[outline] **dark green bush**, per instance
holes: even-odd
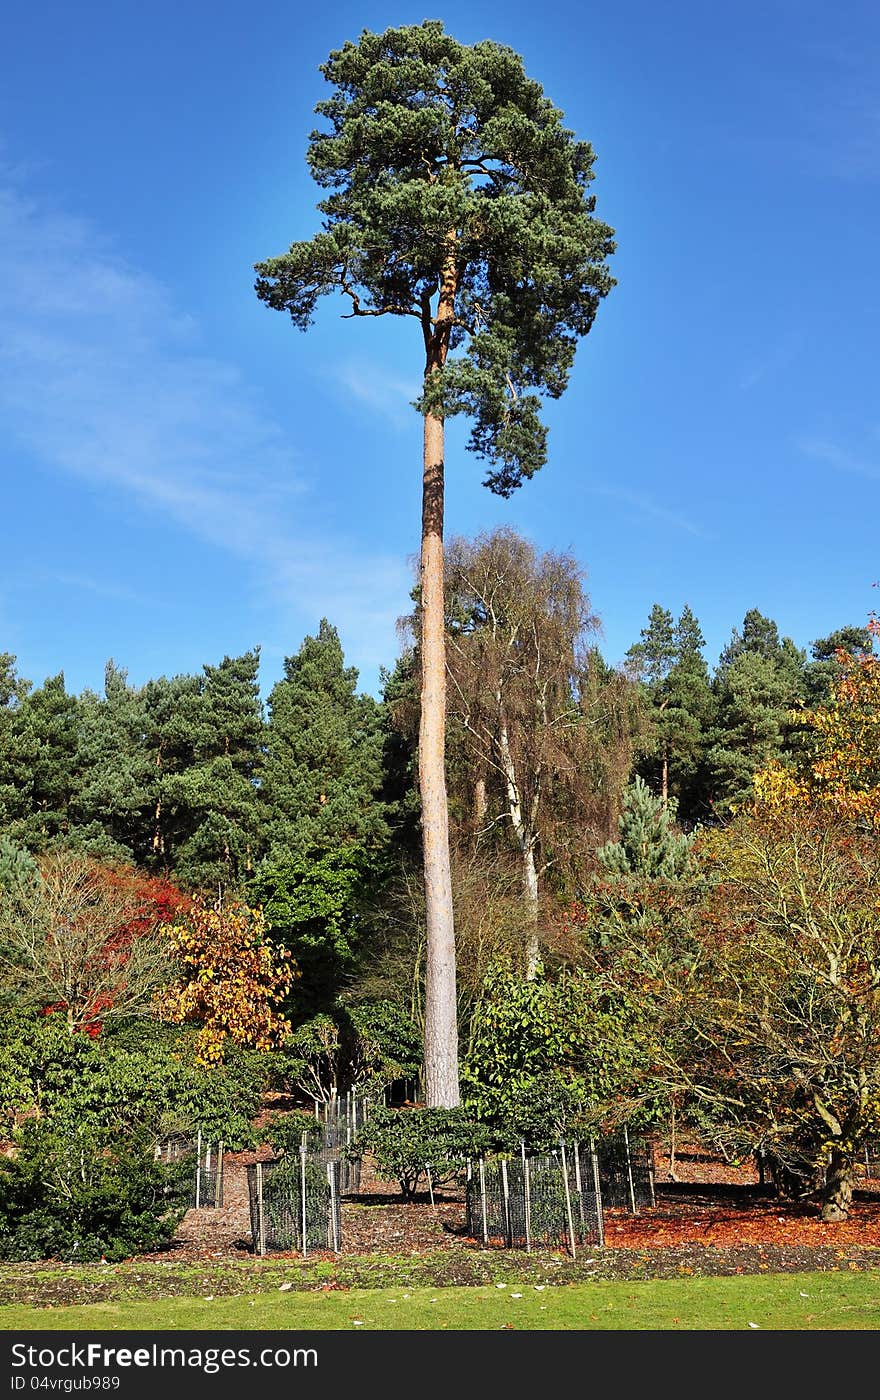
[[[194,1064],[193,1031],[165,1027],[150,1021],[126,1022],[94,1039],[69,1035],[63,1015],[40,1016],[31,1012],[5,1016],[0,1027],[0,1119],[8,1132],[16,1121],[38,1110],[43,1118],[72,1116],[99,1127],[161,1135],[163,1122],[171,1117],[195,1131],[200,1127],[207,1141],[223,1141],[231,1151],[256,1145],[252,1120],[259,1110],[261,1093],[269,1078],[269,1055],[233,1046],[224,1064],[208,1068]]]
[[[452,1180],[462,1172],[467,1159],[478,1157],[493,1147],[495,1140],[490,1130],[476,1121],[463,1109],[396,1109],[377,1107],[368,1121],[357,1133],[348,1153],[351,1158],[358,1158],[369,1152],[375,1159],[377,1174],[384,1179],[397,1180],[406,1200],[414,1199],[420,1181],[430,1167],[432,1183],[439,1184]]]
[[[168,1245],[187,1206],[192,1174],[189,1161],[167,1166],[156,1163],[146,1140],[127,1137],[116,1141],[110,1132],[70,1122],[64,1126],[56,1120],[30,1122],[19,1132],[15,1157],[0,1159],[0,1257],[9,1260],[119,1260]]]
[[[303,1134],[314,1134],[316,1129],[320,1131],[322,1127],[313,1114],[305,1110],[294,1110],[277,1115],[262,1132],[261,1137],[277,1152],[294,1155],[299,1152]]]

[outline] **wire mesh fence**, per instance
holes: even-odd
[[[591,1145],[560,1143],[558,1150],[544,1155],[528,1156],[524,1150],[518,1158],[482,1159],[468,1162],[465,1192],[467,1234],[489,1245],[530,1250],[536,1244],[553,1248],[564,1245],[575,1259],[579,1245],[604,1245],[604,1223],[597,1157]]]
[[[302,1137],[307,1151],[311,1157],[324,1163],[335,1161],[339,1163],[339,1188],[342,1194],[355,1194],[361,1189],[361,1160],[348,1161],[346,1153],[357,1132],[367,1122],[375,1101],[367,1096],[352,1092],[345,1095],[334,1096],[323,1104],[315,1100],[315,1127]]]
[[[169,1165],[193,1157],[193,1172],[189,1200],[190,1208],[221,1208],[223,1204],[224,1180],[224,1144],[222,1140],[215,1144],[204,1139],[200,1129],[194,1138],[185,1134],[173,1134],[156,1145],[155,1159]]]
[[[302,1151],[287,1157],[248,1165],[247,1174],[251,1229],[255,1252],[262,1255],[272,1250],[298,1250],[305,1256],[309,1251],[322,1250],[340,1251],[342,1244],[339,1174],[340,1160],[320,1161]]]
[[[346,1155],[346,1149],[353,1136],[352,1130],[348,1129],[341,1133],[319,1124],[315,1129],[303,1134],[302,1143],[310,1160],[324,1164],[335,1163],[338,1171],[338,1189],[342,1195],[358,1194],[361,1184],[361,1162],[360,1157],[350,1161]]]
[[[641,1209],[655,1206],[655,1183],[652,1145],[644,1138],[630,1135],[625,1126],[620,1133],[607,1135],[597,1138],[595,1144],[603,1204],[604,1208],[621,1208],[636,1213]]]

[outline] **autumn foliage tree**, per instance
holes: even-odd
[[[177,974],[156,1000],[160,1018],[172,1023],[196,1022],[202,1024],[197,1040],[197,1058],[205,1065],[222,1061],[227,1042],[266,1051],[279,1045],[290,1031],[289,1023],[280,1010],[298,973],[290,954],[270,939],[262,910],[231,901],[216,907],[197,895],[185,919],[165,927],[164,932],[176,964]]]
[[[0,980],[20,1005],[64,1012],[69,1031],[97,1035],[106,1020],[148,1012],[153,996],[169,972],[168,949],[159,929],[185,904],[185,898],[169,881],[153,879],[129,867],[108,867],[77,853],[55,853],[43,857],[29,879],[11,881],[0,889]]]
[[[800,718],[807,732],[806,756],[799,771],[793,773],[777,764],[768,766],[755,776],[755,794],[758,804],[775,810],[790,805],[823,807],[845,819],[854,820],[873,831],[880,829],[880,658],[867,653],[853,654],[841,650],[836,654],[840,670],[827,705],[804,711]]]
[[[840,1220],[849,1214],[857,1157],[880,1130],[880,854],[876,839],[822,806],[787,806],[744,814],[717,840],[719,881],[705,911],[700,938],[701,957],[691,982],[699,994],[690,997],[698,1052],[690,1063],[714,1089],[727,1119],[764,1146],[793,1175],[800,1173],[808,1189],[817,1179],[824,1220]]]

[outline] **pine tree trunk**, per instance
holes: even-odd
[[[429,413],[424,418],[424,464],[421,563],[421,705],[419,739],[419,777],[421,798],[426,905],[425,1094],[427,1107],[458,1107],[459,1100],[456,966],[445,771],[446,677],[443,554],[444,472],[444,421]]]
[[[854,1168],[853,1154],[842,1152],[832,1147],[822,1195],[821,1219],[827,1222],[838,1222],[848,1219],[852,1199]]]

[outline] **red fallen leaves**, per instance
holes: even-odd
[[[821,1221],[813,1208],[788,1208],[781,1216],[779,1202],[751,1202],[738,1209],[679,1203],[661,1203],[654,1209],[633,1217],[617,1210],[605,1212],[605,1245],[619,1248],[650,1249],[694,1243],[722,1248],[740,1245],[778,1245],[795,1246],[854,1245],[880,1248],[880,1201],[857,1202],[848,1221],[831,1223]]]

